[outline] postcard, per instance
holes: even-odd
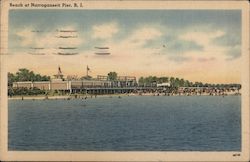
[[[1,140],[0,157],[2,161],[249,161],[249,4],[245,1],[190,1],[186,2],[180,1],[83,1],[79,0],[65,1],[6,0],[1,2],[1,111]]]

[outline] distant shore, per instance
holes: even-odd
[[[227,92],[229,93],[219,94],[210,94],[206,93],[196,94],[174,94],[156,93],[134,93],[112,94],[94,95],[89,94],[85,95],[81,94],[65,95],[47,95],[49,96],[44,95],[30,96],[31,95],[16,96],[8,97],[9,100],[53,100],[62,99],[66,100],[75,99],[87,99],[101,97],[109,97],[109,98],[113,97],[132,96],[171,96],[231,96],[242,95],[239,93],[231,93]]]

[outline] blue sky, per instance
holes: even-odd
[[[18,55],[26,55],[33,61],[39,60],[36,65],[29,62],[26,63],[27,67],[34,69],[40,69],[36,67],[46,66],[52,68],[55,66],[52,61],[48,61],[48,59],[56,60],[60,64],[64,64],[67,72],[66,64],[72,67],[83,64],[75,60],[82,59],[85,64],[89,64],[97,70],[92,74],[104,73],[109,70],[118,69],[122,74],[128,73],[136,76],[153,74],[160,75],[170,75],[183,76],[194,80],[202,75],[202,81],[206,80],[210,82],[217,77],[224,77],[225,82],[232,80],[238,81],[240,77],[233,77],[229,76],[229,71],[237,73],[241,70],[234,69],[239,63],[239,59],[241,55],[241,10],[10,10],[9,17],[9,47],[11,55],[11,59],[17,59]],[[62,29],[77,30],[77,38],[64,41],[56,39],[56,29]],[[72,46],[77,47],[78,56],[59,56],[53,54],[59,46]],[[109,46],[111,55],[107,56],[96,56],[94,46]],[[213,75],[209,74],[216,70],[212,67],[207,76],[200,74],[203,71],[201,65],[208,67],[217,65],[221,70],[221,74]],[[43,47],[46,55],[42,56],[29,56],[30,47]],[[191,69],[198,68],[197,77],[184,74],[188,66]],[[12,65],[11,69],[15,70],[19,67],[24,66],[23,64]],[[44,32],[36,33],[32,33],[31,30],[38,30]],[[223,78],[218,80],[223,83]],[[69,68],[68,73],[73,72]],[[80,70],[76,74],[81,75]],[[49,72],[49,70],[41,72]]]

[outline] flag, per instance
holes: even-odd
[[[61,70],[60,66],[58,66],[58,72],[61,73],[62,73]]]
[[[87,71],[90,71],[90,69],[87,65]]]

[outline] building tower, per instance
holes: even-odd
[[[60,66],[58,66],[58,73],[55,75],[54,76],[56,80],[62,80],[63,78],[63,76]]]
[[[86,73],[86,77],[89,77],[88,73],[90,70],[90,69],[87,64]]]

